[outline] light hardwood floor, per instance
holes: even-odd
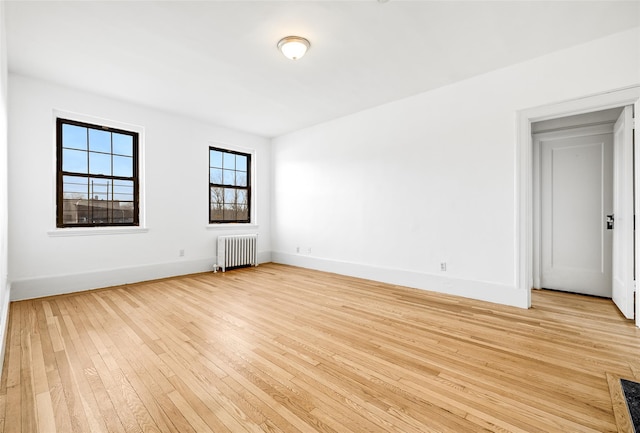
[[[524,310],[268,263],[255,268],[196,275],[22,302],[11,303],[8,343],[0,388],[0,432],[236,432],[470,432],[479,431],[524,432],[596,432],[617,431],[606,374],[633,378],[640,373],[640,332],[619,314],[609,300],[543,291],[533,293],[534,309]]]

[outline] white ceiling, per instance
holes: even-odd
[[[279,135],[448,84],[466,78],[640,25],[640,2],[596,1],[491,1],[362,1],[93,1],[20,1],[5,1],[9,71],[27,75],[269,137]],[[304,58],[296,62],[286,59],[275,49],[279,39],[290,34],[310,39],[312,47]]]

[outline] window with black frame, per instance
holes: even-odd
[[[210,194],[209,223],[250,223],[251,195],[251,154],[210,147],[209,152],[209,184]]]
[[[57,118],[57,227],[139,226],[138,162],[138,133],[92,124]]]

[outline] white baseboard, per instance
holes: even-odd
[[[10,295],[11,291],[11,285],[7,282],[6,295],[5,297],[0,296],[3,302],[0,306],[0,381],[2,374],[6,348],[8,332],[9,316]]]
[[[278,252],[272,252],[272,261],[276,263],[291,265],[377,281],[448,294],[522,308],[528,308],[527,294],[514,286],[510,286],[488,282],[462,279],[404,270],[384,268],[361,264],[323,259],[301,255]]]
[[[11,300],[15,301],[76,292],[158,279],[202,272],[212,271],[215,258],[207,258],[195,260],[182,260],[173,262],[94,271],[74,274],[58,275],[16,280],[12,280]],[[271,261],[271,252],[258,252],[258,263],[265,263]]]
[[[495,283],[455,278],[412,271],[378,267],[367,265],[278,252],[258,252],[258,263],[274,262],[329,272],[453,295],[523,308],[527,308],[527,294],[515,287]],[[10,301],[29,299],[113,286],[195,273],[211,271],[215,258],[188,261],[184,260],[174,262],[114,269],[108,269],[91,272],[17,280],[11,281]],[[8,304],[0,307],[8,309]],[[7,326],[1,322],[0,326]]]

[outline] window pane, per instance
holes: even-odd
[[[230,188],[225,188],[224,191],[224,203],[227,204],[236,204],[237,190]]]
[[[113,155],[113,175],[116,176],[129,177],[133,177],[133,158],[124,156],[117,156]]]
[[[99,153],[89,152],[89,173],[96,174],[111,175],[111,155]]]
[[[83,177],[67,176],[63,176],[63,199],[68,200],[88,199],[88,178]]]
[[[236,185],[239,186],[247,186],[247,174],[244,172],[236,172]]]
[[[116,201],[132,202],[134,198],[134,185],[133,181],[115,180],[114,179],[113,184],[112,199]]]
[[[114,133],[112,134],[113,146],[113,153],[116,154],[126,156],[133,156],[133,137],[129,135]]]
[[[110,202],[104,200],[98,199],[88,200],[87,216],[90,223],[94,223],[103,224],[109,223],[110,218]]]
[[[219,187],[211,187],[210,190],[210,199],[211,207],[221,209],[223,205],[224,201],[224,189]]]
[[[87,152],[83,151],[67,149],[62,149],[62,170],[67,172],[84,173],[88,173],[87,162]]]
[[[105,201],[111,199],[112,189],[112,182],[110,179],[92,178],[90,180],[90,197],[95,201]]]
[[[222,168],[222,152],[214,150],[210,150],[210,167]]]
[[[113,202],[112,213],[111,212],[112,218],[111,222],[117,224],[130,223],[134,223],[133,213],[134,215],[134,205],[133,201],[126,202],[126,201]]]
[[[222,208],[213,208],[213,206],[210,210],[210,220],[213,221],[221,221],[223,218],[223,212]]]
[[[94,151],[100,152],[111,153],[111,132],[94,129],[89,129],[89,150]]]
[[[240,190],[236,190],[237,192],[237,203],[240,204],[244,205],[248,204],[247,200],[248,196],[247,197],[247,192],[248,191],[239,189]]]
[[[210,183],[221,184],[222,184],[222,169],[214,168],[210,168]]]
[[[223,166],[224,169],[234,170],[235,168],[235,154],[228,153],[224,153]]]
[[[62,146],[66,148],[71,148],[83,150],[87,150],[87,128],[68,124],[63,124],[62,127]]]
[[[224,169],[223,172],[223,179],[222,184],[227,185],[235,185],[235,171],[231,170]]]
[[[65,223],[72,224],[84,223],[87,221],[86,208],[86,201],[80,200],[64,199],[63,206],[63,220]]]
[[[228,221],[232,221],[237,219],[237,217],[236,206],[231,204],[225,204],[224,209],[224,220]]]
[[[237,219],[240,220],[248,220],[249,215],[248,214],[248,207],[246,206],[239,205],[237,208]]]
[[[236,170],[241,171],[247,171],[247,157],[242,155],[236,155]]]

